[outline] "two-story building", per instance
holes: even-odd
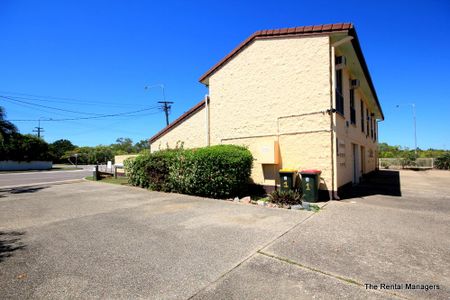
[[[177,142],[183,141],[185,149],[220,144],[235,144],[248,146],[255,158],[252,180],[270,190],[278,185],[278,169],[283,168],[306,169],[318,169],[322,171],[320,188],[330,197],[338,197],[338,189],[358,182],[363,175],[377,169],[377,142],[378,132],[377,121],[385,119],[353,25],[348,23],[335,24],[257,31],[202,76],[199,81],[209,88],[208,96],[150,139],[152,151],[176,146]]]

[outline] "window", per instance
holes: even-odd
[[[374,131],[375,129],[374,130],[375,124],[375,118],[372,117],[371,120],[372,120],[371,127],[371,137],[374,141],[375,139]]]
[[[369,134],[369,124],[370,118],[368,109],[366,109],[366,138]]]
[[[342,70],[340,69],[341,70],[336,70],[336,111],[342,115],[344,115],[344,101],[342,83]]]
[[[374,140],[376,143],[377,139],[377,126],[378,124],[375,119],[374,126]]]
[[[373,140],[373,118],[371,113],[369,121],[370,123],[370,135]]]
[[[360,106],[361,122],[361,131],[364,132],[364,104],[363,100],[360,100]]]
[[[336,140],[336,155],[339,156],[339,141],[337,137]]]
[[[351,88],[350,89],[350,114],[351,124],[355,124],[356,126],[356,117],[354,95],[355,90]],[[351,80],[350,83],[351,85]]]

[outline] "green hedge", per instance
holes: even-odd
[[[224,198],[245,195],[252,167],[253,158],[249,150],[241,146],[229,145],[219,145],[189,150],[180,149],[159,151],[154,153],[147,153],[139,156],[133,160],[127,160],[125,164],[130,184],[159,191],[174,192],[216,198]]]
[[[436,158],[435,163],[435,167],[439,169],[449,170],[450,168],[450,153],[446,153]]]

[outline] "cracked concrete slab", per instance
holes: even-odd
[[[193,297],[192,299],[334,299],[338,298],[343,299],[399,299],[393,295],[366,290],[363,287],[316,272],[273,258],[258,253],[231,272],[222,277],[217,281]]]

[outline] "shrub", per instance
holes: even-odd
[[[209,197],[218,198],[225,198],[233,196],[241,196],[246,192],[253,162],[253,158],[250,151],[244,147],[232,145],[219,145],[189,150],[180,151],[170,170],[169,175],[170,181],[174,191],[182,193]]]
[[[281,190],[276,190],[269,194],[268,197],[270,202],[283,205],[292,205],[301,204],[302,202],[300,193],[290,190],[285,191]]]
[[[145,151],[134,158],[129,158],[124,162],[124,166],[127,172],[128,180],[131,185],[147,188],[157,191],[171,191],[170,182],[168,181],[169,167],[173,162],[176,157],[177,150],[165,150],[152,153]]]
[[[404,168],[408,166],[413,167],[411,166],[416,166],[416,156],[414,152],[412,151],[408,151],[410,152],[405,152],[401,160],[401,164],[402,168]]]
[[[124,167],[126,171],[128,179],[129,184],[145,188],[149,187],[148,177],[146,173],[147,167],[147,162],[149,161],[150,153],[145,153],[133,158],[129,158],[124,161]]]
[[[243,195],[246,190],[251,171],[253,159],[249,150],[241,146],[227,145],[219,145],[189,150],[180,149],[166,150],[140,155],[133,160],[127,160],[125,164],[130,184],[159,191],[176,192],[207,197],[224,198]]]
[[[182,150],[171,150],[169,149],[156,152],[150,155],[147,163],[146,174],[149,183],[148,188],[158,191],[168,192],[173,191],[169,178],[170,166],[174,164],[174,163],[177,158],[177,154]]]
[[[450,152],[448,152],[436,158],[434,163],[436,168],[441,169],[449,170],[450,168]]]

